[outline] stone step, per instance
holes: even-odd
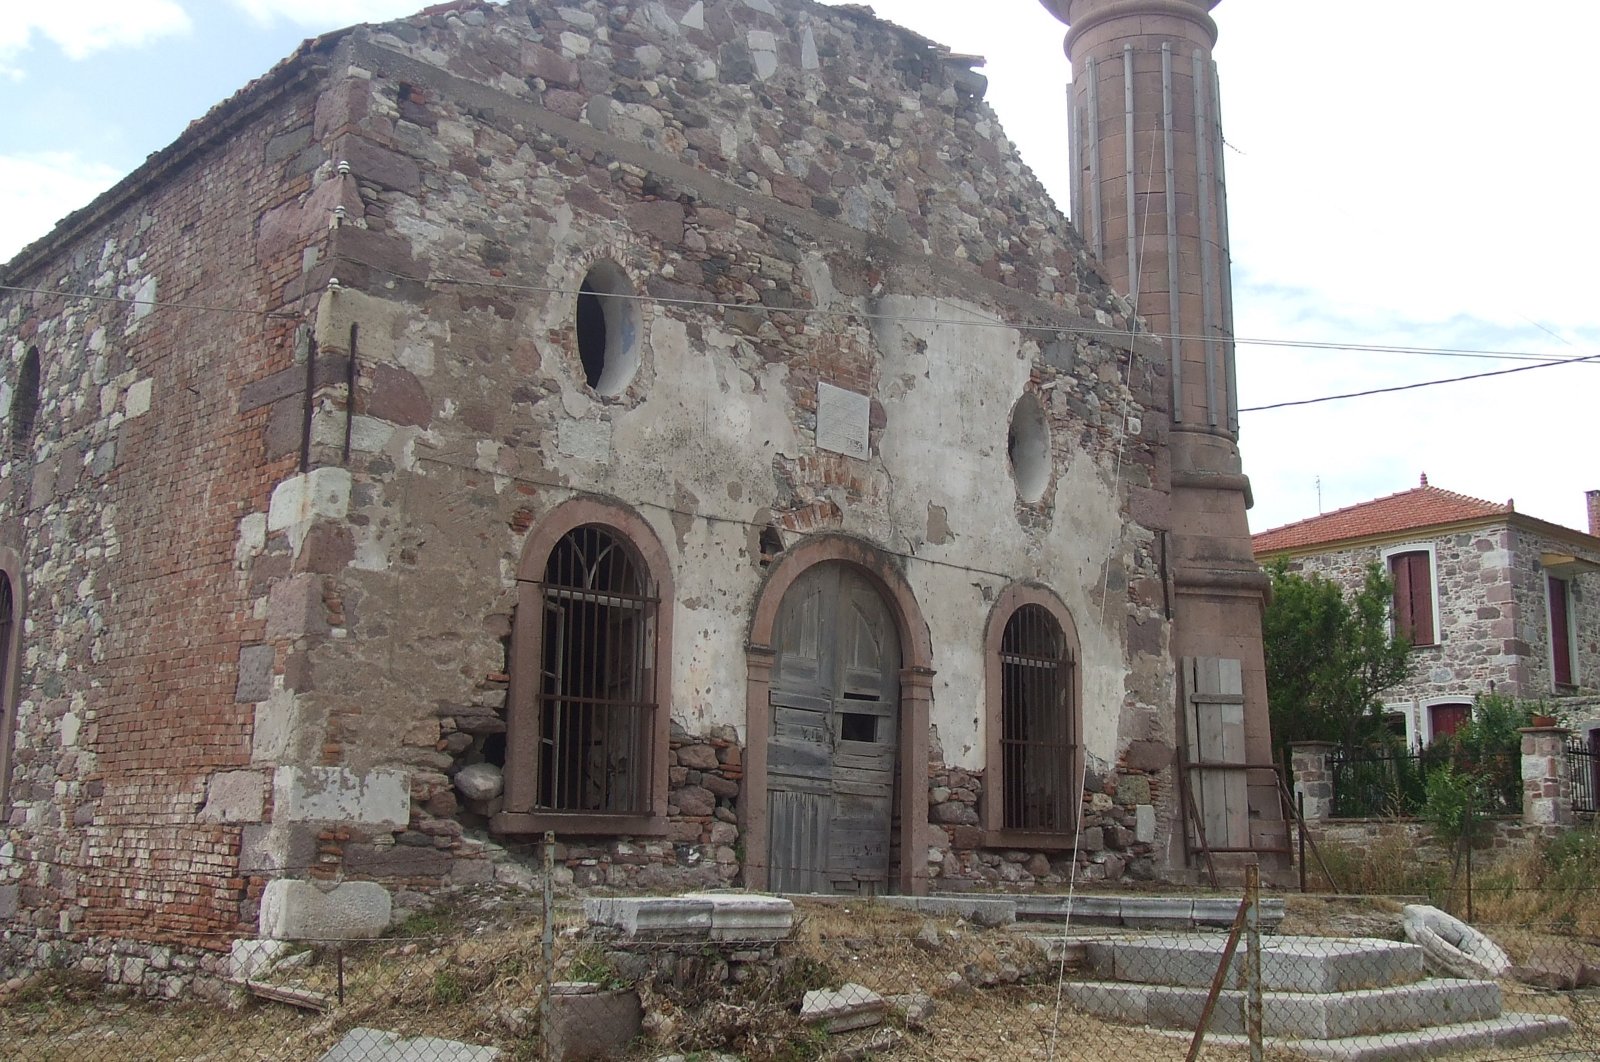
[[[1495,1018],[1444,1025],[1408,1032],[1394,1032],[1326,1040],[1271,1040],[1268,1047],[1308,1058],[1334,1060],[1338,1062],[1406,1062],[1410,1060],[1434,1058],[1471,1050],[1502,1049],[1527,1046],[1572,1033],[1571,1023],[1564,1017],[1538,1014],[1510,1014]],[[1235,1034],[1211,1034],[1206,1037],[1206,1046],[1243,1047],[1246,1043],[1245,1037]],[[1567,1055],[1539,1057],[1569,1057],[1574,1059],[1593,1057],[1586,1050]]]
[[[999,926],[1020,920],[1099,927],[1116,927],[1147,930],[1209,928],[1224,929],[1232,924],[1239,906],[1238,899],[1205,897],[1019,895],[1007,896],[948,893],[918,897],[897,895],[878,897],[876,902],[937,917],[958,917],[978,925]],[[1271,897],[1260,902],[1260,923],[1264,931],[1272,932],[1285,917],[1285,900]]]
[[[1332,1040],[1367,1035],[1413,1031],[1444,1023],[1483,1021],[1501,1016],[1502,993],[1496,982],[1441,979],[1407,985],[1329,993],[1263,991],[1263,1033],[1276,1038]],[[1063,993],[1075,1006],[1101,1017],[1171,1029],[1194,1029],[1199,1023],[1208,995],[1208,988],[1103,982],[1065,982]],[[1228,989],[1220,994],[1209,1026],[1214,1033],[1244,1033],[1246,993]]]
[[[1239,899],[1225,897],[1088,896],[1036,895],[1014,897],[1017,918],[1029,921],[1067,922],[1088,926],[1119,926],[1138,929],[1229,927],[1237,914]],[[1282,922],[1286,910],[1283,898],[1263,898],[1258,907],[1261,928],[1269,933]]]
[[[1376,939],[1355,939],[1288,936],[1262,939],[1262,988],[1287,992],[1337,992],[1410,984],[1424,978],[1423,952],[1416,945]],[[1109,980],[1147,984],[1210,987],[1226,944],[1222,935],[1193,934],[1093,940],[1087,945],[1086,968],[1096,976]],[[1233,957],[1225,987],[1240,987],[1246,948],[1242,941]]]

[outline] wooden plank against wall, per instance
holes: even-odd
[[[1217,761],[1240,764],[1248,762],[1245,740],[1242,665],[1238,659],[1218,659],[1220,683],[1218,692],[1224,697],[1238,698],[1234,703],[1219,703],[1216,708],[1220,740]],[[1217,771],[1221,780],[1222,816],[1228,847],[1248,847],[1250,843],[1247,786],[1247,772],[1240,770]]]
[[[1224,658],[1189,658],[1184,661],[1186,744],[1190,764],[1242,764],[1246,762],[1241,661]],[[1214,848],[1242,848],[1250,845],[1246,771],[1214,767],[1200,767],[1194,770],[1190,787],[1206,846]],[[1191,835],[1191,839],[1197,847],[1202,839]]]

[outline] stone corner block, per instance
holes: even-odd
[[[254,823],[263,820],[265,805],[265,777],[260,771],[229,771],[212,774],[208,782],[206,800],[199,814],[200,821],[218,823]]]
[[[385,887],[373,882],[343,882],[331,887],[308,881],[279,879],[268,883],[263,892],[260,906],[259,931],[262,937],[275,940],[325,940],[372,939],[382,934],[389,926],[392,904],[391,895]]]
[[[323,467],[290,476],[277,485],[272,492],[267,515],[267,531],[288,531],[293,551],[297,553],[311,524],[318,519],[343,520],[348,513],[353,480],[349,470],[341,467]]]
[[[247,645],[240,649],[238,660],[238,678],[235,695],[235,703],[258,703],[269,698],[273,688],[273,675],[276,659],[276,649],[270,645]]]
[[[274,820],[281,822],[339,822],[402,827],[410,822],[410,793],[407,772],[397,769],[376,769],[363,774],[346,767],[307,767],[283,766],[276,769],[274,780]]]
[[[327,633],[330,628],[323,603],[322,577],[313,573],[303,573],[275,582],[269,591],[265,635],[269,639],[290,638]]]

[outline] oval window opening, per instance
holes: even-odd
[[[1036,396],[1026,393],[1016,404],[1013,410],[1008,436],[1008,458],[1019,496],[1026,502],[1037,502],[1043,495],[1048,484],[1050,469],[1050,450],[1048,429],[1043,409]]]
[[[610,262],[599,262],[585,275],[579,290],[575,319],[577,345],[586,383],[601,395],[613,397],[622,393],[631,381],[639,365],[638,343],[640,329],[638,304],[631,284],[621,268]]]

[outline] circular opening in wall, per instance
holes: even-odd
[[[577,343],[586,383],[602,396],[620,395],[631,381],[639,365],[640,310],[633,287],[624,271],[614,263],[605,260],[590,268],[580,286],[575,319]]]
[[[1048,428],[1043,408],[1037,396],[1027,392],[1018,400],[1013,409],[1008,434],[1008,459],[1019,496],[1026,502],[1037,502],[1043,495],[1048,483],[1050,471],[1050,449]]]

